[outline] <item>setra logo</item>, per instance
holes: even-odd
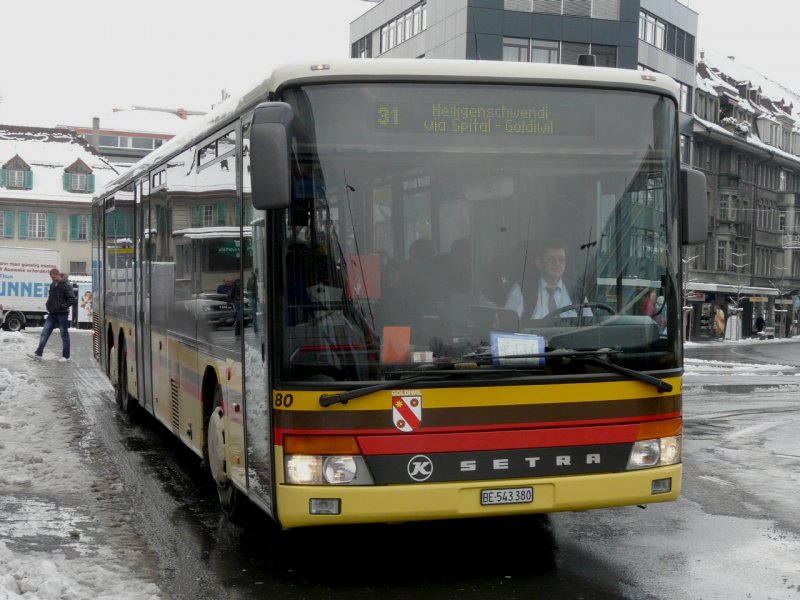
[[[414,480],[420,482],[425,481],[431,477],[433,470],[433,464],[431,459],[424,455],[416,455],[409,460],[407,467],[408,475]]]

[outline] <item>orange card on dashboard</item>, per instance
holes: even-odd
[[[387,326],[383,328],[383,333],[381,349],[381,363],[388,364],[407,363],[409,359],[411,327],[407,326]]]

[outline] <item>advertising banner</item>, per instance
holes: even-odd
[[[93,319],[93,309],[92,305],[93,297],[92,287],[90,283],[82,283],[78,285],[78,323],[91,323]]]

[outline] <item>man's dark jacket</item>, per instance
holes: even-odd
[[[65,280],[56,283],[52,283],[49,290],[49,295],[46,304],[46,308],[49,314],[69,314],[75,301],[75,297],[73,291],[72,284]]]

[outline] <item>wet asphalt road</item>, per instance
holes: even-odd
[[[748,363],[772,363],[789,365],[800,368],[800,337],[792,339],[755,340],[740,343],[713,342],[693,344],[686,346],[685,353],[687,357],[697,358],[709,360],[724,360]]]
[[[792,435],[799,422],[797,390],[745,395],[714,393],[688,386],[683,399],[686,416],[683,497],[674,503],[552,515],[504,521],[467,521],[278,532],[255,510],[245,526],[228,522],[218,511],[213,487],[197,459],[147,416],[131,423],[117,413],[110,387],[96,383],[100,373],[90,357],[89,336],[75,336],[75,375],[67,390],[84,411],[89,434],[117,469],[126,494],[115,500],[118,512],[136,529],[166,597],[178,599],[259,598],[279,599],[366,598],[426,599],[453,598],[671,599],[676,598],[800,598],[800,575],[796,560],[800,547],[800,531],[794,520],[798,479],[785,476],[787,470],[800,468],[800,445]],[[707,356],[722,360],[774,362],[778,352],[785,364],[800,365],[800,342],[778,348],[759,345],[753,352],[744,347],[724,358],[733,349],[699,346],[687,349],[687,356]],[[769,484],[783,476],[783,487]],[[789,456],[776,464],[774,456]]]

